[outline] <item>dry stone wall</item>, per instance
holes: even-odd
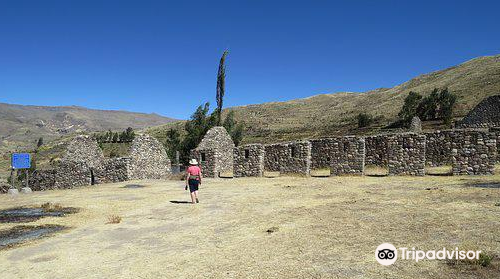
[[[162,144],[156,139],[151,136],[145,134],[136,136],[130,148],[129,154],[130,160],[128,171],[129,179],[165,179],[171,174],[171,163]]]
[[[350,136],[346,137],[341,137],[321,139],[311,140],[311,169],[320,169],[329,168],[331,175],[353,174],[362,175],[364,171],[365,157],[365,139],[359,137]]]
[[[279,172],[283,174],[298,174],[309,175],[310,171],[311,155],[311,143],[308,141],[299,141],[295,142],[291,142],[267,145],[265,147],[265,171]]]
[[[110,183],[125,181],[129,180],[129,170],[130,166],[131,158],[110,158],[104,160],[102,164],[93,171],[94,178],[95,180],[95,184]]]
[[[410,132],[417,133],[421,133],[422,131],[422,123],[419,117],[418,116],[414,116],[411,121],[410,126]]]
[[[203,177],[209,177],[214,178],[219,176],[219,173],[217,169],[217,164],[216,160],[215,151],[214,149],[208,149],[204,150],[192,150],[191,153],[191,158],[196,158],[199,163],[200,169],[201,167]]]
[[[457,128],[479,128],[500,127],[500,95],[490,96],[482,101],[472,110],[468,114],[464,119],[457,124]]]
[[[424,133],[426,137],[426,165],[433,166],[433,167],[445,165],[451,165],[452,161],[451,150],[452,150],[453,140],[460,131],[444,130],[446,131],[440,131],[430,132]]]
[[[99,147],[97,141],[93,138],[89,136],[85,135],[81,135],[76,137],[68,144],[65,155],[63,156],[62,161],[73,162],[85,162],[90,168],[94,168],[100,165],[104,159],[103,151]]]
[[[62,162],[56,167],[55,174],[55,179],[54,188],[61,189],[69,189],[84,186],[91,185],[91,174],[90,169],[86,163],[82,162]]]
[[[384,167],[388,166],[388,156],[387,158],[388,150],[388,135],[379,135],[377,136],[373,136],[365,137],[365,153],[366,151],[365,164],[368,165],[372,165]]]
[[[263,176],[264,170],[265,147],[261,144],[250,144],[242,146],[238,147],[235,147],[233,151],[234,163],[234,177],[259,177]]]
[[[198,147],[191,151],[191,157],[199,160],[203,173],[205,177],[217,177],[222,173],[233,172],[233,166],[234,160],[233,155],[234,143],[224,127],[212,127],[206,134],[198,146]]]
[[[69,189],[78,187],[91,185],[92,181],[91,169],[83,162],[61,161],[54,169],[42,170],[38,170],[32,173],[29,178],[29,182],[30,188],[35,191],[41,191],[53,189]]]
[[[452,151],[452,169],[454,175],[478,175],[493,174],[498,153],[497,148],[497,141],[498,135],[494,133],[475,131],[470,131],[460,136],[460,139],[456,138],[454,139]]]
[[[425,150],[426,136],[412,133],[404,134],[392,135],[388,137],[388,161],[389,175],[414,175],[423,176],[425,173]]]
[[[47,190],[54,189],[55,184],[56,170],[54,169],[50,169],[48,170],[37,170],[32,173],[29,177],[29,184],[30,188],[34,191],[42,191]]]

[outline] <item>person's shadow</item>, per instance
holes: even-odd
[[[191,204],[191,202],[187,201],[183,201],[171,200],[170,203],[177,204]]]

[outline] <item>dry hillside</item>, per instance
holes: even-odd
[[[245,134],[244,143],[257,142],[274,142],[282,140],[286,140],[349,134],[363,134],[379,132],[381,128],[394,121],[406,97],[410,91],[415,91],[424,95],[428,94],[435,88],[448,87],[450,91],[458,96],[455,114],[457,118],[462,117],[485,97],[500,94],[500,55],[477,58],[451,68],[422,75],[392,88],[379,89],[362,93],[339,93],[318,95],[303,99],[243,106],[226,109],[225,114],[230,110],[235,110],[237,120],[245,122]],[[378,123],[367,129],[357,130],[356,116],[363,111],[370,114],[378,119]],[[167,125],[150,129],[151,132],[161,137],[172,125]]]

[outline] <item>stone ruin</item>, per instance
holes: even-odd
[[[233,150],[235,146],[233,141],[224,127],[217,126],[210,129],[196,148],[191,151],[191,157],[198,160],[203,171],[203,177],[218,177],[224,173],[233,173]]]
[[[261,177],[265,171],[279,172],[283,174],[309,175],[311,170],[330,169],[330,175],[340,175],[347,174],[362,175],[366,165],[374,165],[387,168],[389,175],[415,175],[420,176],[425,174],[425,165],[432,166],[452,165],[453,175],[481,175],[494,173],[494,163],[500,162],[500,127],[491,127],[500,125],[500,95],[485,99],[456,126],[476,128],[458,129],[421,133],[421,121],[417,118],[413,118],[410,133],[394,134],[360,137],[351,136],[288,142],[268,145],[252,144],[236,147],[224,127],[215,127],[209,130],[197,148],[191,151],[192,157],[198,159],[206,177],[219,177],[221,173],[232,172],[235,177]],[[153,137],[146,135],[140,135],[133,141],[128,158],[105,158],[96,141],[88,136],[78,136],[69,144],[61,162],[51,170],[37,170],[30,178],[30,184],[34,190],[42,190],[58,188],[71,188],[80,186],[137,179],[165,179],[171,172],[171,163],[162,145]],[[489,131],[478,130],[478,128],[490,127]]]
[[[311,154],[311,143],[308,141],[293,141],[295,142],[290,142],[266,145],[265,148],[265,156],[264,165],[265,171],[276,172],[280,172],[280,174],[292,174],[290,173],[306,175],[310,174]]]
[[[104,159],[103,152],[97,143],[97,141],[91,137],[86,135],[82,135],[74,138],[68,145],[66,151],[61,161],[72,162],[85,162],[90,168],[94,168],[100,165]]]
[[[162,144],[156,139],[148,135],[139,135],[134,139],[130,148],[129,157],[131,158],[128,170],[129,179],[166,179],[171,172],[171,163]]]
[[[457,123],[456,128],[479,128],[500,127],[500,95],[495,95],[484,99],[459,122]]]
[[[330,175],[340,175],[345,174],[362,175],[364,171],[365,159],[365,139],[360,137],[350,136],[340,137],[320,139],[311,140],[311,170],[317,170],[327,168],[330,170]]]
[[[465,134],[461,142],[452,144],[452,170],[454,175],[462,175],[493,174],[497,157],[497,141],[498,135],[494,133],[476,131],[472,131]]]
[[[90,185],[125,181],[133,179],[165,179],[169,176],[171,168],[170,161],[161,143],[154,138],[148,135],[137,135],[131,145],[128,157],[118,158],[105,158],[95,139],[89,136],[76,136],[68,145],[65,154],[60,161],[54,168],[45,170],[37,170],[29,177],[30,181],[30,185],[33,190],[42,190],[71,188]]]
[[[387,167],[388,163],[388,143],[386,135],[379,135],[373,136],[365,137],[365,155],[366,153],[365,161],[365,165],[370,165],[383,167]]]
[[[425,152],[426,136],[413,133],[393,135],[387,138],[388,142],[388,152],[387,156],[388,160],[388,171],[389,175],[410,175],[423,176],[425,173]]]
[[[235,177],[262,177],[264,173],[264,167],[265,149],[262,144],[250,144],[242,146],[238,147],[235,147],[233,151],[234,165],[233,169]]]
[[[410,126],[410,132],[417,133],[421,133],[422,131],[422,123],[419,117],[418,116],[414,116],[411,121]]]

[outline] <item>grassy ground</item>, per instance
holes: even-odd
[[[49,202],[82,209],[79,213],[60,218],[53,217],[42,219],[30,224],[37,225],[62,225],[72,227],[53,236],[5,250],[0,250],[0,268],[3,278],[500,278],[500,234],[500,175],[495,176],[357,177],[309,178],[291,177],[206,180],[201,189],[201,204],[195,205],[187,204],[188,198],[181,181],[139,181],[102,185],[78,189],[41,192],[13,197],[0,195],[0,209],[18,206],[40,205]],[[436,260],[413,261],[399,260],[390,267],[379,266],[374,257],[375,248],[385,241],[399,247],[413,247],[424,250],[460,247],[481,250],[493,256],[493,261],[486,267],[470,264],[452,265]],[[147,186],[143,188],[127,189],[122,186],[133,183]],[[17,224],[0,224],[0,230],[11,228]]]

